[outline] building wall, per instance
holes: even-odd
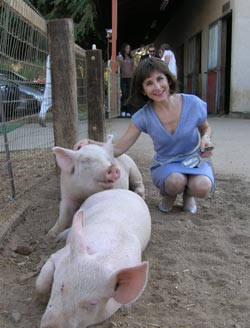
[[[192,37],[201,32],[202,40],[202,60],[201,64],[202,98],[206,100],[207,94],[207,76],[208,50],[208,36],[209,26],[220,19],[225,15],[232,12],[232,42],[231,65],[231,79],[230,102],[230,113],[238,112],[242,113],[246,112],[250,112],[250,52],[247,48],[250,32],[250,0],[185,0],[176,13],[170,22],[161,32],[155,41],[157,48],[162,43],[169,43],[175,50],[184,43],[184,91],[186,90],[187,84],[188,40]],[[223,5],[229,4],[226,11],[223,11]]]
[[[249,48],[250,40],[250,0],[232,0],[233,10],[232,33],[232,57],[231,80],[231,106],[230,111],[233,113],[241,112],[242,113],[250,113],[250,52]]]

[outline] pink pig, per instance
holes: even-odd
[[[61,178],[60,182],[61,188],[61,198],[59,218],[54,226],[49,230],[48,235],[54,237],[59,233],[71,225],[74,214],[79,208],[85,199],[97,192],[109,189],[117,188],[124,189],[129,189],[140,195],[144,200],[145,194],[145,190],[141,173],[132,158],[125,154],[115,159],[113,155],[112,135],[102,146],[91,144],[85,146],[78,150],[71,150],[59,147],[54,147],[53,152],[55,153],[57,162],[61,170]]]
[[[77,212],[74,217],[72,226],[66,246],[52,255],[43,266],[36,282],[36,289],[41,298],[49,301],[41,322],[40,328],[84,328],[101,322],[113,315],[121,306],[135,301],[141,294],[146,286],[148,273],[148,262],[142,262],[142,253],[149,242],[151,231],[151,219],[148,207],[143,199],[132,191],[120,189],[99,192],[89,197]]]

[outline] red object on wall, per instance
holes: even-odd
[[[217,111],[216,101],[217,85],[217,71],[210,71],[208,72],[207,81],[207,111],[210,113],[216,113]]]

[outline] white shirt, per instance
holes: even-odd
[[[162,57],[161,56],[161,60],[165,61],[165,57],[168,56],[170,56],[169,64],[168,65],[169,69],[173,75],[177,78],[177,72],[176,61],[174,53],[170,50],[165,50]]]

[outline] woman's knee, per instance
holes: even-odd
[[[177,194],[182,193],[187,183],[187,179],[185,175],[178,173],[172,173],[165,181],[165,189],[168,194]]]
[[[212,184],[211,180],[207,177],[203,176],[195,176],[197,177],[190,178],[187,185],[189,190],[195,197],[204,198],[210,193],[212,188]]]

